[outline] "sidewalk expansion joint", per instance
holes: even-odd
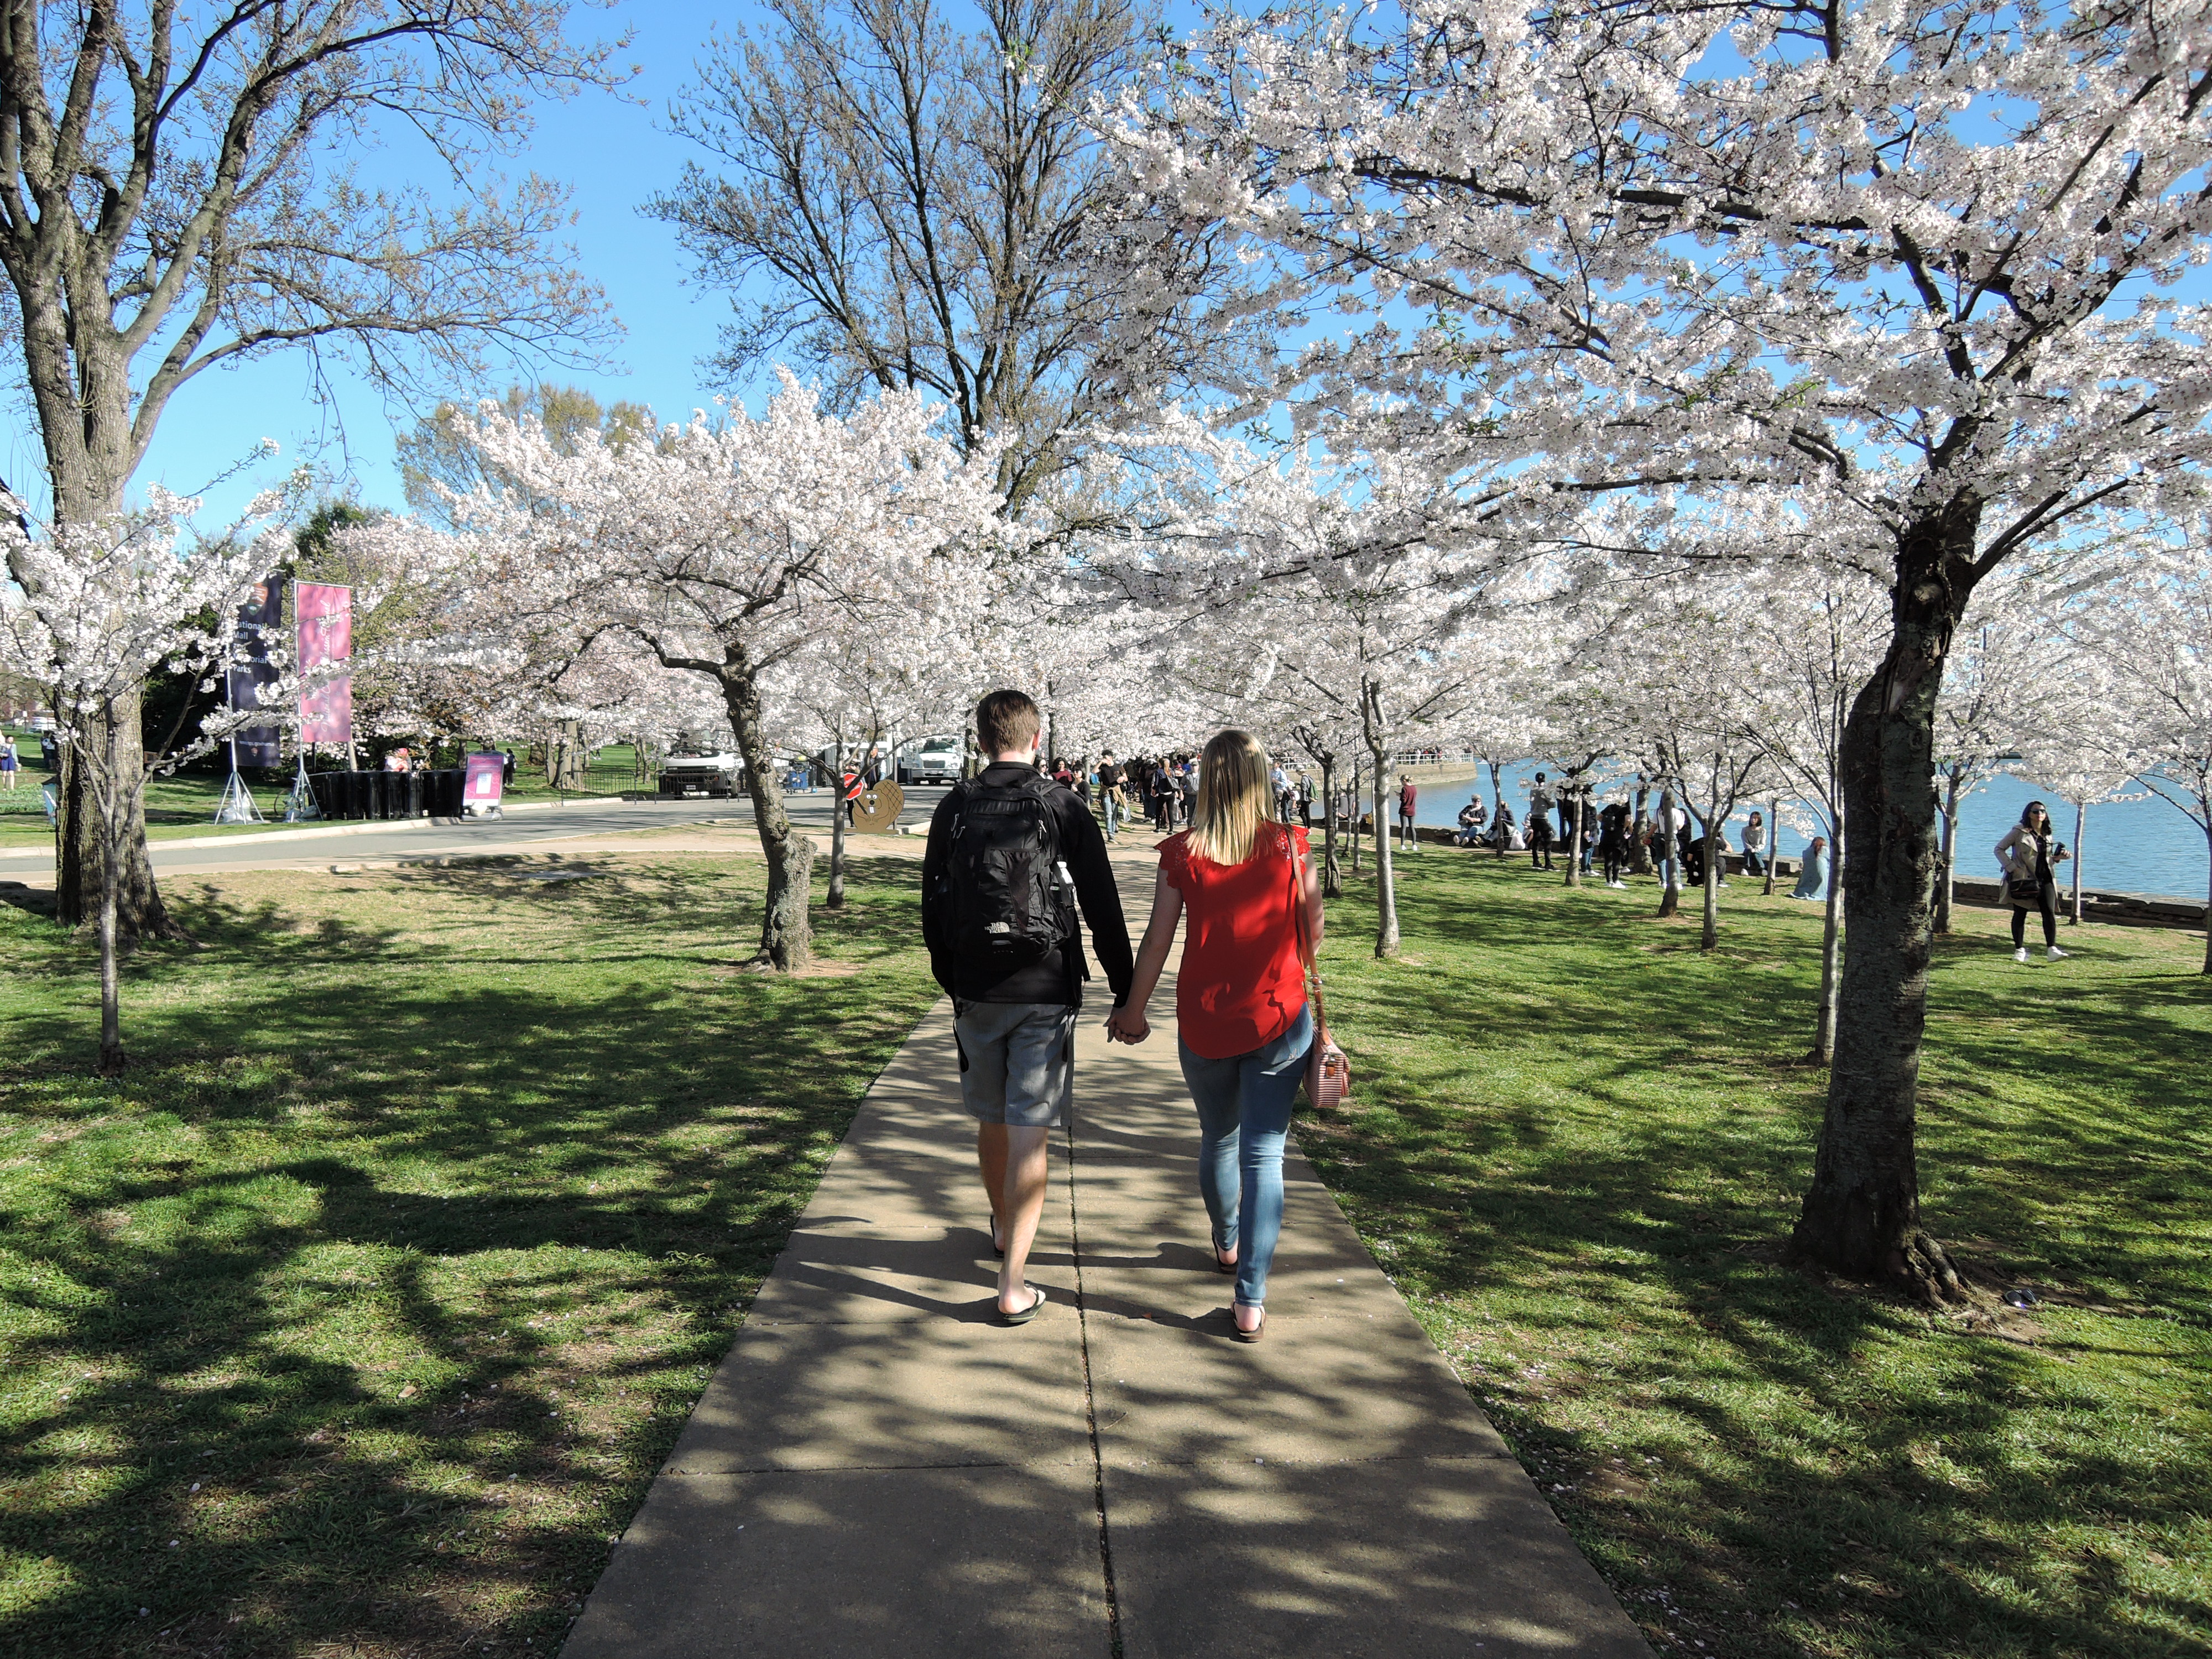
[[[1094,1474],[1094,1498],[1098,1525],[1099,1548],[1109,1628],[1110,1659],[1124,1659],[1124,1648],[1115,1584],[1103,1456],[1099,1435],[1087,1326],[1089,1315],[1083,1287],[1083,1254],[1077,1193],[1076,1156],[1073,1115],[1071,1111],[1066,1132],[1068,1201],[1070,1214],[1070,1252],[1076,1284],[1075,1295],[1087,1428]]]

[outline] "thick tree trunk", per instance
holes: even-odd
[[[1652,866],[1645,830],[1650,823],[1649,810],[1650,789],[1640,780],[1634,794],[1634,808],[1631,831],[1630,872],[1639,875],[1651,873]]]
[[[1661,920],[1671,917],[1678,913],[1680,903],[1680,868],[1678,860],[1678,842],[1673,821],[1674,805],[1671,793],[1662,790],[1659,810],[1654,819],[1654,838],[1660,843],[1656,861],[1662,884],[1662,896],[1657,915]]]
[[[1977,511],[1960,506],[1913,524],[1899,539],[1891,645],[1883,667],[1855,699],[1841,740],[1841,795],[1849,841],[1839,853],[1848,939],[1838,1002],[1834,1059],[1813,1181],[1793,1233],[1793,1249],[1803,1259],[1851,1277],[1888,1283],[1933,1301],[1956,1297],[1960,1280],[1942,1245],[1923,1229],[1918,1206],[1916,1136],[1917,1073],[1925,1023],[1936,853],[1933,744],[1935,708],[1953,632],[1972,591]]]
[[[1946,769],[1946,789],[1942,811],[1942,827],[1931,932],[1946,935],[1951,931],[1956,856],[1957,818],[1962,768],[1955,766]],[[1841,871],[1840,855],[1833,859],[1835,868]]]
[[[1580,857],[1583,842],[1581,803],[1579,798],[1571,794],[1569,798],[1571,806],[1571,826],[1568,842],[1569,861],[1565,884],[1567,887],[1577,889],[1581,888]]]
[[[1837,999],[1839,991],[1842,902],[1844,863],[1842,831],[1838,827],[1832,838],[1832,875],[1825,903],[1820,990],[1814,1042],[1808,1059],[1813,1065],[1829,1066],[1833,1060]]]
[[[189,936],[168,917],[152,869],[145,835],[143,791],[134,794],[126,812],[128,822],[114,854],[118,879],[106,880],[111,854],[90,784],[79,763],[82,744],[112,745],[118,768],[143,769],[140,695],[135,690],[116,701],[112,715],[88,715],[63,750],[56,828],[56,920],[65,927],[98,926],[104,891],[113,890],[115,949],[127,956],[143,939],[185,939]]]
[[[1764,850],[1764,875],[1763,896],[1772,896],[1777,884],[1775,860],[1778,853],[1780,818],[1778,796],[1769,799],[1766,819],[1766,845]]]
[[[1395,908],[1391,837],[1385,827],[1385,770],[1380,749],[1370,744],[1371,772],[1376,882],[1377,930],[1375,954],[1379,959],[1396,957],[1401,946],[1401,928]]]
[[[726,656],[720,678],[726,704],[745,769],[746,784],[768,868],[760,946],[750,966],[788,972],[807,966],[812,955],[808,910],[814,842],[794,829],[785,809],[781,786],[763,722],[760,697],[750,665],[732,647]]]

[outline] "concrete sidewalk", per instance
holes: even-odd
[[[1030,1273],[1052,1301],[1027,1328],[996,1324],[987,1208],[973,1170],[973,1129],[957,1099],[949,1003],[937,1006],[883,1073],[570,1637],[568,1658],[991,1659],[1017,1656],[1194,1659],[1198,1656],[1648,1656],[1648,1649],[1300,1158],[1286,1168],[1286,1217],[1259,1345],[1231,1340],[1228,1279],[1213,1271],[1195,1184],[1195,1124],[1176,1063],[1173,1018],[1158,1018],[1148,1044],[1107,1050],[1097,1007],[1083,1017],[1075,1130],[1055,1146],[1054,1187]]]

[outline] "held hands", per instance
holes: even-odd
[[[1106,1022],[1106,1030],[1109,1042],[1121,1042],[1133,1045],[1143,1042],[1150,1034],[1149,1024],[1141,1011],[1122,1006],[1113,1009]]]

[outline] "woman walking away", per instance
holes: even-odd
[[[2005,878],[2005,897],[2012,908],[2012,931],[2015,962],[2026,963],[2030,957],[2025,941],[2026,918],[2030,907],[2040,911],[2047,959],[2061,959],[2069,955],[2056,945],[2055,868],[2071,856],[2063,843],[2052,841],[2050,818],[2041,801],[2030,801],[2019,821],[1996,846],[1995,853]]]
[[[1187,908],[1190,921],[1176,990],[1181,1065],[1199,1115],[1201,1139],[1199,1178],[1218,1269],[1237,1276],[1232,1316],[1239,1339],[1256,1341],[1264,1328],[1264,1297],[1284,1208],[1281,1161],[1294,1098],[1304,1078],[1315,1029],[1304,988],[1300,927],[1315,950],[1322,936],[1322,900],[1303,831],[1273,821],[1267,756],[1252,735],[1233,728],[1217,734],[1204,750],[1193,827],[1164,843],[1154,902],[1129,997],[1108,1019],[1109,1039],[1139,1043],[1150,1033],[1144,1010],[1165,965],[1179,921]]]

